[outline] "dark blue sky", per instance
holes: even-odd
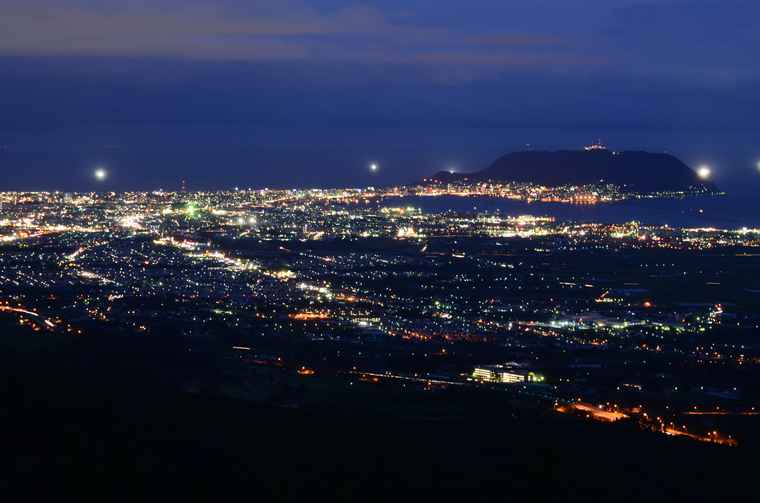
[[[760,151],[760,62],[756,54],[760,45],[760,1],[660,0],[393,0],[373,1],[333,0],[144,0],[3,0],[0,12],[0,166],[4,174],[0,189],[92,189],[92,168],[99,163],[109,166],[109,188],[175,188],[184,176],[193,188],[244,186],[322,185],[326,186],[405,182],[441,168],[478,169],[500,154],[529,144],[539,148],[573,148],[600,136],[615,147],[669,150],[691,164],[709,162],[724,185],[748,188],[758,187]],[[380,162],[381,172],[372,176],[366,168],[370,161]]]

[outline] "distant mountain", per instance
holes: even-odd
[[[549,186],[607,183],[618,185],[631,192],[682,191],[694,190],[707,191],[717,191],[713,183],[701,180],[694,171],[677,158],[669,154],[638,151],[615,152],[602,148],[593,148],[589,150],[567,151],[526,151],[510,153],[497,159],[487,169],[472,173],[453,173],[441,171],[425,182],[485,181],[530,183]]]

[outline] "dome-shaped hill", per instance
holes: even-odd
[[[635,151],[614,152],[606,149],[573,151],[526,151],[510,153],[497,159],[486,169],[473,173],[459,173],[439,172],[431,178],[439,182],[466,181],[522,182],[549,186],[582,185],[601,183],[612,183],[633,192],[688,191],[715,191],[714,185],[699,178],[694,170],[670,154]]]

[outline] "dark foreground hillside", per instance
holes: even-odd
[[[487,399],[440,395],[436,399],[466,400],[468,413],[456,419],[391,416],[376,409],[371,401],[346,402],[343,406],[276,407],[200,393],[181,393],[171,380],[160,377],[174,371],[161,349],[149,355],[144,345],[132,352],[82,355],[83,346],[51,350],[3,348],[0,360],[0,444],[2,448],[0,492],[24,497],[5,501],[38,501],[40,496],[80,501],[94,496],[106,502],[117,497],[174,500],[187,496],[243,501],[391,501],[457,499],[464,501],[509,501],[525,498],[529,501],[644,501],[705,500],[724,501],[742,494],[754,468],[742,459],[748,454],[741,450],[683,442],[623,428],[590,424],[567,418],[517,415]]]

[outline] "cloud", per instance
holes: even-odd
[[[466,40],[471,44],[479,46],[554,46],[562,42],[559,38],[552,36],[529,35],[519,34],[489,34],[485,35],[478,35],[470,37]]]
[[[760,14],[760,3],[743,0],[471,0],[465,9],[458,0],[258,0],[4,0],[0,20],[0,56],[36,56],[58,60],[73,56],[257,63],[286,63],[295,71],[298,67],[320,65],[326,75],[336,64],[386,69],[389,75],[402,65],[406,73],[434,82],[453,83],[541,74],[548,79],[559,75],[576,79],[620,77],[657,83],[680,81],[684,86],[723,88],[760,79],[760,68],[750,48],[760,44],[753,22]]]
[[[471,34],[451,26],[426,26],[416,22],[416,16],[402,16],[386,13],[378,7],[356,4],[347,4],[332,10],[319,10],[300,0],[258,0],[242,3],[231,1],[216,3],[193,0],[162,0],[146,3],[134,1],[117,2],[103,1],[96,3],[53,0],[6,0],[0,20],[0,54],[30,56],[90,56],[171,57],[212,60],[281,61],[343,61],[365,63],[400,63],[492,65],[531,64],[531,48],[545,46],[554,40],[547,37],[516,33]],[[535,65],[545,64],[546,58],[535,58]],[[478,47],[489,47],[487,54],[478,53]]]

